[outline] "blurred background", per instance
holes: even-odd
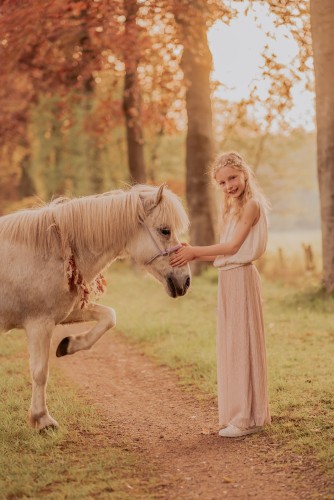
[[[192,223],[189,239],[194,244],[209,244],[217,240],[217,210],[219,196],[210,179],[210,164],[215,154],[229,150],[239,151],[253,168],[272,206],[268,255],[259,264],[263,272],[292,279],[306,273],[319,277],[321,268],[321,245],[314,102],[314,77],[308,1],[291,2],[283,7],[274,1],[196,1],[96,0],[39,2],[35,0],[15,2],[7,0],[1,2],[0,32],[1,40],[0,102],[2,113],[0,141],[0,213],[4,214],[48,200],[58,195],[81,196],[125,187],[129,183],[140,182],[156,184],[164,182],[185,201]]]

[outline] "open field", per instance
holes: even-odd
[[[263,276],[270,280],[278,280],[297,287],[297,288],[304,287],[305,282],[316,286],[321,280],[322,258],[322,253],[321,234],[320,230],[299,230],[297,231],[269,231],[267,251],[263,257],[257,262],[257,266]]]
[[[321,255],[321,230],[315,229],[313,230],[285,231],[273,231],[269,230],[268,243],[268,252],[275,253],[280,247],[288,255],[292,255],[298,253],[302,254],[302,245],[307,244],[312,246],[316,255]]]

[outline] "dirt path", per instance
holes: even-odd
[[[218,437],[216,401],[201,401],[188,391],[182,390],[175,375],[166,367],[157,366],[134,348],[128,345],[120,334],[109,333],[97,343],[90,352],[80,352],[73,356],[67,356],[56,361],[85,394],[112,423],[110,440],[115,443],[130,443],[131,451],[140,455],[150,469],[160,475],[153,493],[156,498],[165,499],[241,499],[251,497],[268,500],[327,498],[328,487],[322,478],[318,468],[314,464],[303,462],[301,457],[277,458],[280,454],[277,446],[265,433],[231,440]],[[57,330],[55,342],[68,334],[80,331],[78,325]]]

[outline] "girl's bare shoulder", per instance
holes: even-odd
[[[259,212],[260,207],[259,206],[259,202],[253,198],[251,198],[245,203],[244,208],[244,212],[246,212],[250,214],[253,213],[255,214]]]
[[[245,223],[253,225],[258,221],[260,214],[260,209],[258,201],[252,198],[245,203],[243,210],[242,218]]]

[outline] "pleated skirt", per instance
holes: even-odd
[[[219,271],[218,288],[217,331],[217,368],[219,424],[223,426],[232,424],[240,428],[245,428],[264,425],[270,423],[270,415],[268,401],[266,351],[262,308],[261,285],[259,273],[252,263],[231,269]]]

